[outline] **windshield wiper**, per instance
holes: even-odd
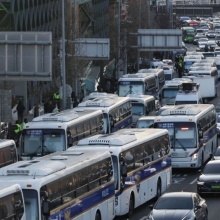
[[[35,156],[37,156],[36,152],[37,154],[37,151],[42,147],[40,146],[32,153],[27,155],[30,156],[30,160],[31,159]]]
[[[186,151],[186,149],[178,139],[175,139],[179,144],[182,148],[183,149]]]

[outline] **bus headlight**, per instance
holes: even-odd
[[[198,156],[198,154],[196,153],[194,153],[191,158],[191,161],[193,161],[197,160]]]

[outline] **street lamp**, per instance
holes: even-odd
[[[66,75],[65,58],[65,3],[64,5],[65,1],[66,0],[62,0],[62,68],[61,72],[62,70],[63,85],[62,90],[63,88],[63,110],[67,109],[66,108]]]

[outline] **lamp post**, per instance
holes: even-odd
[[[66,55],[65,50],[65,3],[64,5],[65,1],[66,0],[62,0],[62,71],[63,85],[62,90],[63,88],[63,95],[62,100],[63,98],[63,110],[67,109],[66,108],[66,75],[65,58],[65,53]]]

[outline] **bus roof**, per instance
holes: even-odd
[[[100,97],[90,100],[84,101],[78,104],[78,105],[75,109],[77,110],[81,108],[79,107],[108,107],[113,106],[117,104],[123,103],[124,102],[129,101],[129,98],[127,97],[123,97],[109,98]]]
[[[21,188],[19,184],[7,182],[8,183],[5,183],[4,182],[0,184],[0,198],[2,198],[9,195],[14,193],[18,191],[21,191]]]
[[[146,73],[150,74],[150,73],[154,74],[158,74],[164,71],[162,70],[164,69],[157,68],[155,69],[152,68],[148,69],[141,69],[137,72],[140,73]]]
[[[15,144],[14,140],[4,139],[0,139],[0,148],[1,148],[11,145],[15,145]]]
[[[154,74],[150,75],[147,75],[143,73],[136,73],[134,74],[127,74],[123,75],[123,77],[119,79],[119,81],[126,80],[129,78],[131,79],[138,80],[138,82],[141,77],[142,79],[155,77]]]
[[[97,162],[110,156],[109,152],[87,151],[77,150],[73,150],[69,152],[65,151],[61,152],[56,152],[46,156],[30,161],[21,161],[4,167],[0,169],[0,177],[1,175],[0,181],[3,181],[3,176],[7,177],[12,180],[13,178],[16,182],[19,179],[15,177],[20,177],[19,180],[29,179],[35,181],[38,179],[46,178],[51,175],[51,179],[52,178],[56,179],[57,174],[63,175],[65,171],[66,172],[73,172],[85,167],[92,163],[98,161]]]
[[[132,102],[141,100],[146,101],[148,101],[155,100],[154,96],[149,95],[145,95],[133,94],[129,94],[128,93],[127,98],[128,96],[131,101]]]
[[[93,92],[83,98],[83,101],[92,100],[96,98],[101,98],[99,97],[108,98],[113,98],[113,99],[118,97],[118,95],[116,94],[107,93],[103,92]]]
[[[151,140],[155,138],[164,134],[167,134],[167,130],[159,129],[123,129],[118,131],[111,134],[105,135],[97,135],[80,140],[76,146],[74,147],[78,147],[78,149],[82,148],[83,146],[87,146],[92,145],[92,148],[100,147],[100,149],[104,150],[108,149],[109,151],[114,150],[111,148],[119,148],[123,147],[124,150],[129,148],[133,146],[132,144],[136,142],[140,142],[142,143],[148,140],[146,139]],[[68,152],[75,148],[70,147],[72,148],[68,148]]]
[[[173,117],[174,115],[177,116],[193,116],[200,115],[202,113],[207,112],[212,109],[214,109],[214,105],[210,104],[193,104],[195,105],[190,104],[186,104],[184,105],[180,105],[174,106],[171,108],[167,109],[162,112],[161,113],[159,117],[158,115],[158,122],[160,121],[161,117],[165,116],[169,116]]]
[[[33,122],[44,122],[45,124],[45,121],[50,122],[68,122],[74,120],[76,120],[81,117],[85,117],[89,115],[90,115],[91,118],[93,114],[95,115],[98,113],[102,113],[99,111],[100,112],[96,112],[96,110],[81,110],[81,111],[78,109],[70,109],[56,113],[53,113],[45,114],[41,116],[39,116],[33,119],[31,122],[30,122],[26,124],[29,124]]]

